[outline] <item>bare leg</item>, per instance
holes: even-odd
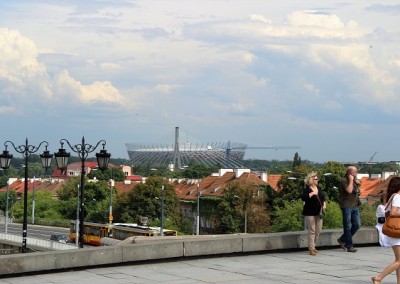
[[[396,270],[397,278],[397,284],[400,284],[400,246],[393,246],[392,248],[394,253],[395,259],[395,261],[386,267],[380,274],[375,277],[375,279],[374,283],[380,283],[381,280],[389,274]]]
[[[400,284],[400,267],[396,269],[397,284]]]

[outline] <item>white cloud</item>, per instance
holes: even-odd
[[[45,103],[51,103],[51,98],[55,98],[60,99],[61,95],[63,99],[73,97],[75,101],[90,102],[100,102],[113,103],[117,105],[125,105],[126,101],[117,88],[113,86],[111,82],[107,81],[95,81],[90,84],[84,84],[69,75],[68,71],[64,70],[59,74],[54,76],[55,81],[49,76],[45,65],[38,61],[38,52],[35,43],[31,40],[21,35],[18,31],[6,29],[0,29],[0,53],[2,56],[0,59],[0,87],[4,96],[6,95],[10,98],[10,102],[17,100],[22,108],[26,98],[30,98],[26,107],[31,107],[30,102],[42,97],[46,98]],[[112,68],[116,69],[118,65],[103,63],[102,67]],[[9,109],[6,106],[5,110]]]
[[[48,97],[52,96],[48,85],[46,69],[44,65],[37,61],[37,57],[38,55],[36,46],[31,40],[21,36],[18,31],[1,28],[0,29],[0,85],[3,95],[14,96],[14,99],[31,96],[31,92],[35,91],[39,94]]]
[[[93,102],[98,101],[107,102],[111,102],[119,104],[124,104],[125,100],[121,95],[117,89],[109,82],[105,81],[96,81],[89,85],[83,85],[81,82],[77,81],[70,76],[65,69],[56,79],[56,89],[58,94],[62,94],[64,98],[69,96],[74,98],[75,100],[85,102]]]
[[[251,15],[250,14],[250,19],[254,21],[259,21],[263,22],[267,24],[271,24],[272,22],[272,21],[268,19],[261,15],[255,14]]]
[[[118,64],[111,62],[107,62],[105,63],[101,63],[100,66],[102,69],[107,70],[120,70],[122,65]]]
[[[290,24],[294,26],[300,26],[321,27],[327,29],[341,29],[345,26],[338,16],[329,14],[317,13],[317,11],[295,11],[288,15],[287,19]]]

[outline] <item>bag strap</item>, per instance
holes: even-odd
[[[394,197],[397,193],[396,193],[392,195],[387,203],[385,207],[385,212],[390,204],[391,206]]]
[[[323,206],[321,201],[319,197],[318,194],[316,196],[321,206],[321,208],[323,208]],[[318,192],[319,193],[319,192]]]

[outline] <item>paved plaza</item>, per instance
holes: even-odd
[[[55,272],[0,279],[0,284],[9,283],[45,284],[50,283],[74,284],[79,283],[94,284],[119,283],[172,283],[176,284],[203,283],[291,283],[299,284],[306,283],[328,284],[337,283],[345,284],[372,283],[370,278],[380,271],[394,259],[391,248],[384,248],[377,246],[369,247],[360,247],[357,253],[345,252],[338,248],[321,249],[317,256],[309,256],[307,251],[281,252],[246,255],[174,260],[139,263],[127,265],[95,268],[71,271]],[[387,277],[384,283],[396,283],[394,274]]]

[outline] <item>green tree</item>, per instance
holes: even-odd
[[[116,204],[115,213],[116,218],[121,222],[135,222],[140,223],[140,217],[147,217],[150,222],[157,220],[159,225],[161,213],[162,186],[164,182],[164,211],[165,225],[170,218],[176,224],[179,218],[178,205],[178,200],[175,193],[173,185],[168,182],[168,179],[156,176],[152,176],[147,178],[145,183],[141,183],[136,185],[134,190],[119,196],[117,198],[118,203]]]
[[[8,207],[9,205],[9,212],[13,203],[14,204],[15,204],[17,200],[17,195],[15,191],[13,190],[9,190],[8,196],[9,198]],[[1,209],[4,213],[6,210],[6,204],[7,206],[6,199],[7,193],[6,191],[4,192],[0,192],[0,211]]]
[[[302,214],[303,206],[303,202],[300,200],[295,200],[291,201],[284,201],[282,207],[276,207],[272,225],[272,231],[275,232],[296,231],[303,230],[305,225],[304,221],[304,217]],[[329,201],[328,200],[327,205],[326,213],[323,219],[323,229],[333,229],[342,228],[342,215],[341,210],[337,202]]]
[[[86,176],[90,179],[93,179],[95,176],[97,180],[104,181],[108,181],[111,179],[121,182],[125,180],[125,176],[122,170],[118,168],[109,168],[103,171],[99,170],[93,170]]]
[[[332,201],[338,202],[339,191],[339,187],[342,179],[347,169],[340,163],[332,161],[328,161],[319,171],[319,182],[318,186],[323,190],[325,194],[325,198]]]
[[[218,171],[219,167],[214,166],[208,167],[204,165],[191,161],[188,166],[184,168],[182,174],[184,178],[196,179],[205,177],[210,175],[213,173]]]
[[[375,226],[377,222],[376,219],[376,206],[368,204],[369,203],[365,203],[360,206],[360,217],[362,226],[373,227]]]
[[[327,206],[326,213],[323,220],[323,228],[326,229],[331,229],[342,228],[342,223],[343,225],[342,218],[342,213],[338,203],[331,201],[327,201]]]
[[[128,192],[124,192],[119,194],[116,196],[116,205],[117,206],[113,207],[113,212],[114,222],[120,222],[133,223],[137,221],[133,218],[135,217],[133,211],[131,214],[130,212],[131,208],[130,195]]]
[[[302,163],[301,158],[298,153],[299,152],[296,152],[294,157],[292,166],[292,170],[295,171],[299,168]]]
[[[64,219],[57,209],[58,205],[58,201],[53,198],[53,194],[50,191],[38,190],[35,193],[35,219],[47,220],[51,221]],[[23,198],[15,204],[13,209],[14,213],[14,217],[17,219],[23,219],[23,211],[24,205]],[[28,215],[31,219],[32,205],[32,193],[28,193],[28,200],[27,209]]]
[[[398,172],[399,170],[399,166],[397,163],[393,162],[388,162],[384,163],[368,163],[360,167],[359,168],[359,172],[365,172],[369,174],[369,175],[376,174],[382,174],[382,172]]]
[[[304,219],[302,214],[303,204],[302,200],[299,199],[295,200],[290,200],[292,201],[284,200],[283,202],[283,206],[275,206],[275,215],[273,219],[272,226],[272,232],[298,231],[303,230],[304,228]]]
[[[217,206],[217,220],[219,220],[218,228],[220,233],[235,233],[244,232],[245,227],[245,223],[247,220],[247,232],[264,232],[268,231],[269,223],[269,217],[265,209],[265,200],[264,193],[261,187],[251,182],[235,181],[228,183],[223,196]]]
[[[307,174],[312,171],[305,165],[301,165],[297,167],[297,172],[289,171],[283,174],[277,185],[279,189],[277,196],[274,200],[274,206],[283,206],[283,201],[291,201],[300,199],[304,188],[304,179]]]
[[[85,190],[84,194],[85,198],[84,202],[85,206],[85,221],[88,221],[104,223],[108,222],[110,189],[107,181],[89,182],[85,181]],[[74,177],[69,179],[65,185],[59,189],[58,193],[59,197],[58,210],[61,213],[68,219],[77,219],[76,215],[78,187],[80,191],[80,177]],[[113,188],[113,193],[115,196],[115,188]]]
[[[106,181],[100,181],[98,182],[90,182],[86,183],[85,188],[85,202],[84,200],[85,208],[85,220],[88,221],[102,223],[107,223],[108,219],[109,211],[109,201],[110,203],[109,196],[110,190],[108,185]]]

